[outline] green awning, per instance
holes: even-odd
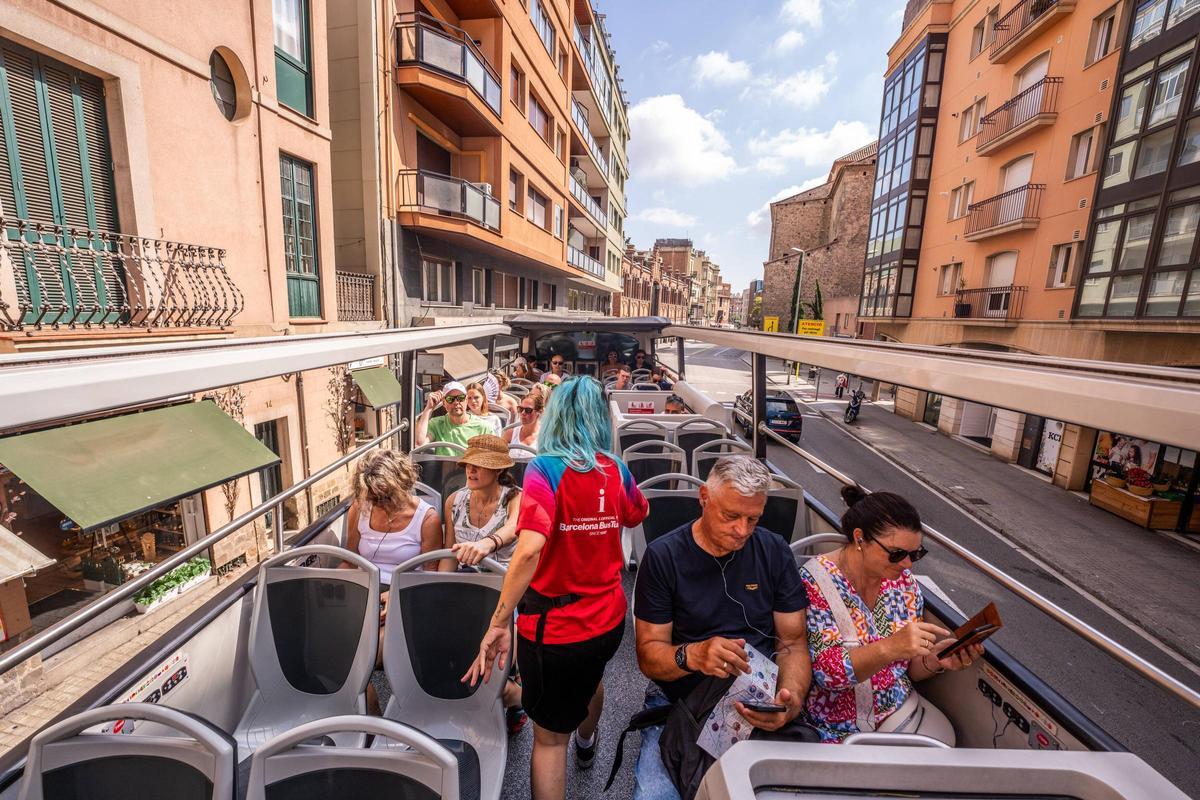
[[[351,376],[360,389],[368,404],[378,409],[401,402],[402,398],[402,386],[388,367],[381,366],[351,371]]]
[[[209,400],[98,420],[0,439],[0,462],[66,516],[86,531],[211,487],[275,463],[280,458]]]

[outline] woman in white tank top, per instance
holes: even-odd
[[[504,431],[504,438],[510,445],[524,445],[537,450],[537,440],[541,417],[545,401],[540,393],[531,392],[526,396],[520,399],[518,403],[518,419],[520,424]],[[509,454],[515,457],[524,452],[519,450],[512,450]],[[528,453],[523,454],[528,458]]]

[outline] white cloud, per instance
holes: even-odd
[[[835,159],[873,141],[875,136],[872,130],[864,123],[857,121],[838,121],[831,129],[824,131],[813,128],[784,129],[772,135],[761,134],[747,143],[750,154],[756,157],[755,167],[758,171],[776,175],[786,172],[790,163],[799,163],[808,168],[819,167],[828,168]]]
[[[808,69],[802,69],[779,80],[772,81],[769,88],[769,95],[772,100],[805,109],[814,107],[822,101],[834,82],[837,63],[837,57],[833,54],[829,54],[821,65]]]
[[[696,57],[693,62],[693,80],[698,85],[728,86],[744,83],[752,78],[752,71],[750,66],[746,61],[732,60],[728,54],[724,52],[712,51]]]
[[[655,207],[646,209],[638,214],[634,215],[633,219],[656,225],[680,228],[688,228],[697,224],[697,219],[693,215],[667,207]]]
[[[822,25],[822,0],[785,0],[780,12],[782,17],[794,23],[807,25],[817,29]]]
[[[772,48],[773,52],[780,55],[788,53],[804,45],[806,41],[805,33],[797,29],[792,29],[786,31],[777,38]]]
[[[629,146],[630,161],[634,163],[631,170],[639,179],[677,182],[686,186],[695,186],[723,179],[738,170],[737,163],[729,153],[729,142],[713,122],[688,107],[679,94],[648,97],[630,108],[629,119],[631,136]]]
[[[770,204],[777,201],[821,185],[827,180],[825,175],[813,178],[809,179],[798,185],[791,185],[779,191],[759,207],[747,215],[746,222],[751,229],[761,233],[769,233],[771,221],[770,214]]]
[[[647,49],[651,54],[656,55],[660,54],[670,49],[670,43],[661,39],[657,39]]]

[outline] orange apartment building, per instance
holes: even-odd
[[[860,335],[905,342],[1158,364],[1199,365],[1198,327],[1178,310],[1187,269],[1156,273],[1139,295],[1144,269],[1123,266],[1146,256],[1152,230],[1189,236],[1190,204],[1155,222],[1154,207],[1168,204],[1167,189],[1186,182],[1187,168],[1166,173],[1185,127],[1178,106],[1192,80],[1187,71],[1200,27],[1194,0],[999,0],[913,0],[906,11],[903,33],[890,51],[882,114],[880,151],[860,315]],[[1108,445],[1121,435],[900,387],[895,411],[1044,475],[1066,489],[1089,489]],[[1130,38],[1141,45],[1148,29],[1162,32],[1138,74],[1120,67]],[[1144,465],[1152,473],[1192,474],[1180,464],[1196,457],[1176,450]],[[1134,193],[1149,210],[1128,221],[1124,204],[1140,170],[1153,177]],[[1117,230],[1127,231],[1121,266],[1101,247],[1115,248]],[[1189,245],[1173,244],[1177,265],[1192,258]],[[1159,124],[1161,133],[1131,139]],[[1163,285],[1166,302],[1152,300]],[[1140,452],[1159,454],[1150,442]],[[1116,222],[1096,224],[1099,214]]]
[[[394,325],[428,325],[451,319],[491,320],[517,310],[609,312],[611,293],[620,289],[627,128],[624,97],[617,87],[615,62],[601,23],[586,0],[528,0],[524,4],[497,0],[395,1],[375,5],[336,0],[329,4],[330,78],[333,84],[338,261],[344,270],[383,276]]]
[[[383,328],[378,287],[371,277],[336,272],[330,90],[327,70],[325,5],[292,0],[154,4],[112,0],[81,4],[15,0],[0,7],[0,351],[10,358],[68,347],[142,345]],[[83,529],[64,506],[62,488],[28,476],[25,463],[0,465],[0,546],[14,533],[48,559],[36,575],[0,574],[4,592],[20,587],[34,631],[43,626],[42,608],[71,608],[122,581],[130,566],[162,559],[338,458],[360,433],[371,431],[379,419],[370,411],[353,411],[357,395],[343,370],[324,369],[232,387],[214,394],[222,413],[235,419],[262,460],[262,470],[214,472],[184,496],[148,494],[155,506]],[[96,421],[70,420],[73,435],[83,437],[88,425],[115,424],[127,433],[109,440],[97,464],[105,474],[124,475],[146,463],[173,474],[172,460],[186,458],[139,434],[138,419],[196,412],[198,396],[115,411]],[[347,494],[348,473],[345,469],[284,506],[284,527],[297,530]],[[214,568],[257,558],[269,541],[262,520],[214,548]],[[102,579],[87,571],[95,537],[107,540],[113,561]],[[33,430],[3,430],[0,439],[5,445]],[[24,633],[9,620],[0,639]],[[330,417],[331,394],[345,401],[333,406],[341,425]]]

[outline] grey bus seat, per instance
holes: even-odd
[[[509,424],[513,421],[512,414],[508,409],[501,405],[493,403],[488,403],[488,407],[489,413],[497,416],[502,421],[502,426]]]
[[[533,448],[525,445],[515,444],[509,444],[509,453],[514,461],[514,465],[507,470],[518,487],[522,486],[525,473],[528,466],[537,455],[537,451]]]
[[[772,479],[775,484],[768,492],[767,500],[763,515],[758,522],[760,526],[780,535],[789,543],[805,537],[808,533],[807,516],[803,488],[796,482],[779,474],[773,474]]]
[[[308,545],[273,556],[259,565],[252,606],[248,645],[249,660],[256,688],[233,735],[246,756],[262,743],[295,726],[324,717],[365,711],[365,689],[376,659],[379,629],[380,581],[378,567],[355,552],[326,545]],[[287,563],[313,556],[334,555],[357,568],[349,569],[291,566]],[[347,739],[335,743],[362,745],[362,741]]]
[[[502,391],[518,399],[520,399],[526,396],[530,390],[527,386],[516,384],[514,381],[509,387]]]
[[[847,539],[840,533],[818,533],[808,535],[797,539],[790,544],[790,548],[796,559],[797,567],[801,566],[809,559],[817,555],[831,551],[845,544]]]
[[[343,715],[310,722],[285,732],[262,745],[252,757],[246,800],[341,800],[345,798],[387,798],[391,800],[457,800],[468,796],[461,790],[458,760],[451,750],[420,730],[391,720],[360,715]],[[403,748],[389,750],[314,746],[309,742],[351,732],[363,738],[369,734],[377,741],[385,738]]]
[[[165,706],[145,703],[124,703],[90,709],[43,729],[31,739],[18,800],[123,800],[135,794],[140,800],[233,800],[236,789],[237,746],[233,738],[202,718]],[[154,731],[127,735],[84,732],[90,728],[117,720],[137,728],[167,728],[167,736]]]
[[[693,476],[682,473],[669,473],[654,477],[638,485],[649,504],[649,513],[641,525],[631,530],[631,547],[633,559],[640,562],[648,544],[658,537],[698,518],[701,510],[698,493],[699,487],[703,482]]]
[[[423,500],[436,509],[440,511],[442,507],[442,497],[439,491],[428,485],[422,482],[414,483],[413,492],[418,498]]]
[[[512,385],[527,389],[531,389],[534,385],[534,382],[523,378],[511,378],[510,382]]]
[[[662,388],[658,384],[644,380],[643,382],[635,383],[632,388],[638,391],[662,391]]]
[[[731,432],[725,425],[717,421],[701,417],[686,420],[672,430],[670,441],[682,448],[687,456],[685,471],[692,471],[692,452],[701,445],[715,440],[731,438]]]
[[[731,455],[752,455],[753,451],[751,447],[745,443],[735,439],[727,438],[720,438],[704,442],[695,447],[691,454],[691,474],[702,480],[707,480],[710,471],[718,459]]]
[[[488,557],[480,565],[489,572],[465,573],[413,571],[425,563],[453,557],[449,550],[427,552],[398,566],[392,576],[382,662],[393,693],[384,711],[384,717],[417,727],[456,753],[463,767],[462,790],[463,800],[498,800],[506,767],[508,738],[501,695],[507,676],[508,664],[499,664],[486,681],[472,687],[460,680],[478,654],[479,643],[487,629],[500,594],[506,568]]]
[[[669,432],[667,427],[653,420],[638,420],[634,419],[624,421],[616,427],[616,438],[618,451],[623,452],[635,444],[646,441],[669,441]]]
[[[656,476],[667,473],[680,473],[684,471],[685,455],[682,449],[675,445],[661,440],[648,440],[634,444],[624,450],[621,457],[628,467],[635,482],[639,484]]]
[[[635,382],[641,379],[649,379],[651,376],[651,370],[644,368],[636,369],[631,372],[631,379],[635,381]]]
[[[448,442],[431,442],[412,449],[410,455],[411,461],[419,466],[421,481],[439,493],[443,498],[465,485],[465,478],[457,462],[465,452],[465,448],[460,445]],[[454,455],[439,455],[438,449],[448,449]]]

